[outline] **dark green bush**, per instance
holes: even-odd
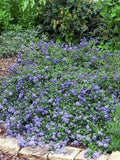
[[[97,6],[96,3],[93,3],[82,0],[67,0],[58,1],[54,0],[51,2],[47,1],[45,6],[41,8],[40,12],[37,17],[36,20],[36,25],[41,25],[40,33],[45,32],[50,38],[54,38],[58,42],[62,41],[62,40],[67,42],[68,43],[78,43],[83,36],[87,37],[88,40],[91,37],[98,37],[98,40],[103,40],[103,33],[104,31],[104,36],[109,34],[109,31],[106,31],[107,27],[106,26],[107,23],[104,23],[101,19],[100,14],[101,8],[97,10]]]

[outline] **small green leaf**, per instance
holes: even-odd
[[[114,3],[107,2],[108,7],[109,6],[112,6],[113,4]]]
[[[58,38],[56,41],[57,44],[60,44],[61,42],[60,38],[59,40]]]
[[[120,21],[120,18],[115,18],[114,22],[115,20],[115,22]]]
[[[115,17],[116,15],[116,13],[112,13],[111,16],[111,17]]]

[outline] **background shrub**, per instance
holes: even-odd
[[[96,3],[92,3],[82,0],[69,0],[65,1],[65,0],[60,1],[54,0],[42,1],[45,3],[41,3],[41,1],[35,1],[35,0],[30,1],[22,0],[23,1],[17,0],[19,1],[12,0],[7,2],[7,0],[2,1],[4,7],[0,9],[1,13],[1,15],[0,15],[2,19],[0,20],[1,26],[1,31],[5,30],[6,29],[10,30],[12,29],[13,30],[16,25],[21,27],[19,28],[32,28],[35,24],[35,26],[40,25],[41,27],[39,34],[43,33],[47,35],[51,39],[57,40],[57,42],[64,41],[68,43],[79,43],[80,39],[85,36],[88,40],[91,37],[98,37],[99,41],[101,39],[103,33],[102,33],[106,28],[106,23],[102,22],[100,16],[100,10],[102,9],[97,8],[97,7]],[[7,18],[1,16],[3,12],[8,13]]]
[[[58,43],[63,42],[71,44],[71,43],[78,44],[81,38],[85,36],[87,39],[94,38],[99,41],[98,46],[103,49],[119,49],[119,38],[120,34],[119,17],[120,17],[119,10],[119,6],[120,2],[115,0],[111,0],[96,2],[91,2],[83,0],[69,0],[65,1],[65,0],[60,1],[54,0],[46,0],[48,1],[43,0],[39,1],[33,0],[17,0],[19,1],[12,0],[8,1],[6,0],[1,1],[2,5],[0,9],[0,34],[4,30],[16,30],[16,27],[23,29],[27,28],[31,28],[31,29],[35,27],[39,28],[38,37],[40,38],[41,34],[47,35],[49,39],[54,39]]]
[[[98,46],[103,49],[107,49],[112,50],[119,49],[119,33],[120,35],[119,28],[119,7],[119,2],[114,3],[114,0],[112,4],[108,1],[92,2],[81,0],[77,0],[57,1],[53,0],[51,1],[47,1],[45,6],[41,7],[40,13],[38,10],[38,16],[36,16],[35,25],[40,25],[40,28],[39,33],[45,33],[49,38],[50,39],[54,39],[58,44],[62,41],[71,44],[71,43],[78,44],[80,40],[82,37],[86,37],[87,39],[94,38],[98,40]],[[110,5],[114,7],[110,10],[109,9],[109,5]],[[112,20],[114,15],[116,20]],[[110,17],[111,15],[111,19],[110,21]]]
[[[37,40],[36,35],[37,37],[37,31],[34,29],[30,29],[24,30],[20,29],[19,31],[17,27],[16,30],[11,31],[3,32],[0,37],[0,57],[8,57],[13,56],[17,54],[18,54],[18,52],[22,51],[22,47],[27,46],[28,43],[33,42]]]
[[[48,1],[47,1],[45,6],[41,8],[41,11],[36,18],[36,25],[41,25],[41,28],[40,33],[44,32],[45,33],[51,38],[53,38],[59,42],[60,41],[64,41],[68,43],[73,43],[71,42],[77,43],[75,42],[79,43],[80,39],[85,36],[88,40],[91,37],[98,37],[99,41],[101,39],[102,31],[106,29],[106,24],[101,21],[99,13],[100,13],[100,9],[96,9],[96,7],[95,3],[92,3],[81,0],[70,0],[64,1],[66,0],[58,1],[54,0],[50,2]]]

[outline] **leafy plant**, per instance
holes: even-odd
[[[11,1],[5,0],[0,0],[1,7],[0,8],[0,33],[5,30],[12,30],[11,25],[14,26],[14,25],[19,26],[23,28],[29,29],[27,28],[33,28],[35,17],[37,14],[37,12],[41,3],[45,4],[45,0],[40,0],[36,2],[33,0],[16,0],[9,0]]]
[[[107,23],[107,31],[110,30],[111,30],[112,35],[111,39],[108,40],[109,45],[115,48],[120,49],[120,38],[119,40],[120,34],[120,11],[119,13],[120,9],[120,0],[108,0],[104,1],[99,1],[98,4],[101,5],[102,9],[100,13],[101,16],[103,17],[102,20]]]
[[[20,6],[21,4],[21,8],[24,12],[28,6],[29,7],[33,8],[35,6],[36,2],[35,0],[22,0]],[[46,0],[41,0],[37,1],[37,3],[42,4],[46,5],[44,4],[46,4]]]
[[[36,25],[41,25],[42,27],[40,31],[40,33],[44,32],[45,34],[49,36],[49,38],[53,38],[59,42],[63,41],[69,43],[73,43],[71,42],[78,43],[79,43],[80,39],[85,36],[88,39],[90,39],[90,37],[96,37],[98,34],[98,32],[95,32],[98,28],[99,32],[99,37],[101,36],[102,32],[103,31],[100,31],[105,29],[105,24],[104,26],[101,30],[97,27],[101,26],[101,23],[103,23],[100,19],[100,14],[99,16],[100,10],[95,8],[97,7],[95,3],[92,3],[81,0],[75,0],[74,2],[69,0],[65,1],[57,1],[55,0],[51,2],[49,1],[47,1],[45,6],[42,7],[36,18]]]
[[[10,7],[9,3],[5,0],[0,0],[0,6],[1,4],[0,11],[0,32],[4,30],[5,29],[7,29],[10,23],[13,19],[10,11]]]

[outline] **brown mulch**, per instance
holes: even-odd
[[[17,57],[18,56],[13,56],[15,57],[5,58],[0,58],[0,78],[2,78],[6,76],[9,72],[9,68],[7,67],[12,66],[15,64],[18,64],[16,63]]]

